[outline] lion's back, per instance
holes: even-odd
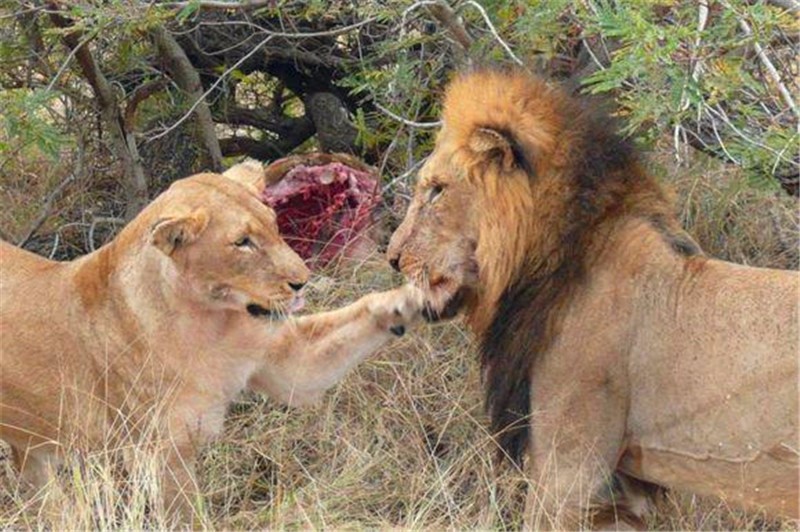
[[[35,254],[19,248],[0,240],[0,328],[5,328],[22,319],[19,313],[27,313],[25,309],[34,308],[42,309],[54,304],[53,284],[58,282],[59,272],[63,270],[64,264],[45,259]]]

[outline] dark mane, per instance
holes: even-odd
[[[554,102],[566,128],[558,140],[558,144],[570,146],[564,188],[569,191],[562,228],[542,229],[561,231],[557,248],[550,250],[529,249],[518,272],[504,290],[490,325],[483,335],[481,359],[485,377],[486,401],[493,431],[504,455],[520,465],[530,437],[531,374],[535,361],[550,348],[560,329],[561,316],[577,288],[585,281],[592,257],[587,256],[598,226],[612,219],[631,215],[631,197],[640,196],[643,200],[643,216],[661,221],[664,232],[672,227],[668,212],[669,204],[655,181],[641,171],[632,142],[619,134],[615,121],[604,111],[585,98],[565,97]],[[681,248],[688,249],[690,245],[679,239]],[[529,173],[531,181],[538,178]]]

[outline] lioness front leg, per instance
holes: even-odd
[[[422,307],[422,299],[418,290],[412,286],[408,285],[399,289],[366,295],[351,305],[337,310],[299,318],[288,322],[268,354],[266,365],[251,378],[249,385],[252,389],[265,392],[272,397],[292,405],[303,405],[314,401],[330,388],[340,381],[349,370],[392,338],[402,336],[408,327],[419,318]]]
[[[195,505],[199,491],[195,471],[195,465],[197,446],[192,440],[186,431],[177,431],[170,436],[161,450],[164,454],[163,470],[161,492],[163,508],[168,518],[172,520],[174,524],[181,526],[192,523],[197,516],[195,512]]]

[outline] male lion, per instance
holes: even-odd
[[[264,176],[260,165],[252,162],[231,168],[225,175],[201,174],[175,182],[105,247],[73,262],[55,263],[0,241],[0,437],[12,446],[13,458],[24,478],[41,485],[48,465],[67,448],[81,450],[102,449],[104,445],[141,440],[151,431],[167,437],[163,452],[168,473],[163,479],[166,504],[186,511],[186,498],[178,495],[193,490],[192,466],[198,446],[220,433],[227,405],[248,385],[286,403],[301,404],[312,400],[340,380],[347,370],[395,335],[401,335],[422,307],[417,290],[409,287],[370,295],[343,309],[295,319],[281,319],[301,304],[299,293],[309,276],[307,267],[279,236],[274,211],[260,202],[255,184]]]
[[[777,515],[798,516],[798,273],[740,266],[706,257],[680,227],[668,198],[655,179],[644,171],[629,142],[617,135],[611,122],[584,101],[525,73],[487,70],[461,76],[449,86],[444,100],[443,126],[432,154],[422,168],[413,202],[390,244],[388,259],[427,292],[427,316],[433,320],[451,317],[461,310],[481,342],[487,401],[493,430],[504,455],[518,462],[527,454],[528,475],[540,487],[529,494],[528,518],[541,509],[552,525],[574,528],[615,477],[614,485],[631,485],[632,479],[714,495]]]

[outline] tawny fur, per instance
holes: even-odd
[[[163,482],[166,504],[184,511],[194,487],[193,463],[198,447],[221,432],[227,405],[246,387],[262,391],[283,402],[295,405],[311,402],[332,386],[352,367],[410,324],[421,308],[417,291],[410,287],[367,296],[342,310],[296,318],[284,316],[298,285],[307,282],[309,273],[302,260],[280,239],[272,210],[258,200],[260,164],[249,162],[220,175],[202,174],[176,182],[127,226],[115,240],[98,251],[72,262],[55,263],[0,241],[0,437],[11,445],[15,461],[25,478],[39,485],[45,480],[47,463],[56,462],[65,450],[93,450],[144,442],[163,446],[167,469]],[[251,303],[273,312],[275,320],[250,315],[246,309]]]
[[[442,126],[435,149],[421,171],[414,200],[390,244],[389,258],[426,292],[433,315],[459,302],[469,324],[481,340],[488,406],[501,450],[513,460],[527,456],[527,470],[539,487],[529,495],[529,518],[538,507],[552,522],[531,524],[574,527],[613,475],[628,475],[651,483],[713,495],[776,515],[798,517],[798,273],[741,266],[707,258],[678,225],[669,196],[642,168],[631,145],[615,133],[614,124],[591,104],[524,73],[486,70],[461,76],[447,88]]]

